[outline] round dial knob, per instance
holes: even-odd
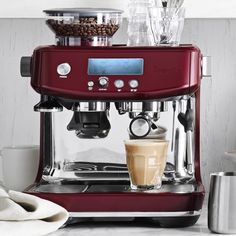
[[[119,89],[124,87],[124,81],[122,80],[116,80],[114,83],[115,87]]]
[[[63,63],[57,66],[57,73],[62,76],[65,76],[69,74],[71,70],[71,67],[69,63]]]
[[[138,87],[139,86],[139,82],[136,80],[130,80],[129,83],[130,87],[133,88],[133,89]]]
[[[106,77],[100,77],[99,79],[99,83],[100,87],[104,88],[108,86],[109,79]]]

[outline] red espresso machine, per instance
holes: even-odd
[[[23,57],[21,61],[21,73],[23,77],[31,77],[32,88],[41,95],[41,100],[33,109],[40,113],[40,165],[36,181],[26,192],[54,202],[66,208],[73,219],[82,220],[104,219],[111,220],[117,219],[130,220],[146,219],[164,227],[180,227],[193,225],[199,218],[205,194],[200,175],[200,142],[199,138],[200,112],[200,88],[202,73],[202,55],[197,47],[190,45],[182,45],[174,47],[132,47],[112,45],[112,36],[119,29],[122,11],[111,9],[56,9],[46,11],[48,25],[56,35],[57,46],[43,46],[35,49],[32,57]],[[132,138],[154,138],[170,140],[166,166],[160,190],[142,192],[131,190],[125,157],[124,140]]]

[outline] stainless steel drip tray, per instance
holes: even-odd
[[[72,172],[78,175],[87,173],[88,174],[95,173],[93,174],[111,173],[128,174],[128,172],[127,165],[125,164],[112,163],[92,162],[69,162],[65,164],[64,165],[64,171],[67,172]],[[165,170],[165,174],[175,173],[174,172],[174,165],[168,162],[166,164]]]
[[[93,162],[69,162],[64,164],[63,171],[58,171],[58,176],[60,176],[65,179],[72,179],[76,181],[76,179],[80,181],[114,181],[116,182],[121,180],[124,181],[129,181],[129,176],[127,166],[126,164],[111,163]],[[174,168],[173,164],[169,163],[166,163],[166,167],[164,173],[164,177],[163,177],[165,180],[170,179],[168,180],[173,180],[174,176]],[[49,176],[49,180],[47,180],[47,176],[43,176],[46,181],[51,181]]]
[[[26,192],[34,192],[51,193],[80,193],[85,192],[88,187],[86,186],[88,185],[70,185],[52,184],[42,184],[34,186],[29,190]]]
[[[162,188],[158,190],[150,190],[145,192],[150,193],[165,193],[169,192],[174,193],[181,193],[192,192],[196,191],[196,186],[195,186],[192,184],[173,185],[167,184],[163,184]],[[86,192],[94,193],[99,192],[139,192],[137,191],[131,190],[129,186],[127,185],[106,185],[102,186],[98,185],[93,185],[89,187]]]
[[[129,184],[117,184],[119,183],[113,184],[61,184],[53,183],[55,184],[49,183],[41,183],[43,184],[36,185],[31,188],[28,192],[32,192],[53,193],[116,193],[114,192],[120,193],[137,192],[135,191],[130,189]],[[178,184],[174,184],[164,183],[161,189],[157,190],[152,190],[144,192],[147,193],[169,193],[167,192],[174,193],[189,193],[198,191],[198,186],[196,183]]]
[[[92,162],[69,162],[65,164],[64,171],[69,172],[82,173],[101,172],[123,173],[127,173],[127,167],[125,164],[111,163]]]

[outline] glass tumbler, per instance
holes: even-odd
[[[178,46],[180,42],[182,31],[183,31],[185,14],[185,9],[183,8],[179,8],[157,7],[153,7],[148,9],[149,15],[150,25],[154,42],[154,45],[159,46]]]
[[[128,29],[128,40],[127,45],[130,46],[150,46],[151,44],[152,37],[147,20],[147,17],[144,15],[140,15],[142,16],[136,16],[132,18],[129,22]]]
[[[128,38],[127,45],[130,46],[149,46],[153,44],[152,40],[152,36],[150,28],[148,13],[148,8],[154,5],[154,0],[130,0],[128,6],[128,10],[129,14],[128,19],[128,28],[127,32]]]
[[[162,185],[162,178],[166,164],[168,145],[168,141],[156,140],[136,139],[138,140],[131,140],[125,141],[126,157],[127,163],[130,179],[131,186],[130,186],[132,190],[136,190],[145,191],[155,189],[160,189]]]

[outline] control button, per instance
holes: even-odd
[[[108,81],[110,80],[106,77],[100,77],[99,80],[99,85],[103,88],[107,87],[108,85]]]
[[[139,82],[136,80],[130,80],[129,82],[129,86],[132,88],[137,88],[139,86]]]
[[[88,81],[88,87],[93,87],[94,86],[94,82],[92,81]]]
[[[116,80],[114,83],[115,87],[119,89],[124,87],[124,81],[122,80]]]
[[[57,73],[62,76],[64,76],[68,75],[71,71],[71,67],[69,63],[63,63],[57,66]]]

